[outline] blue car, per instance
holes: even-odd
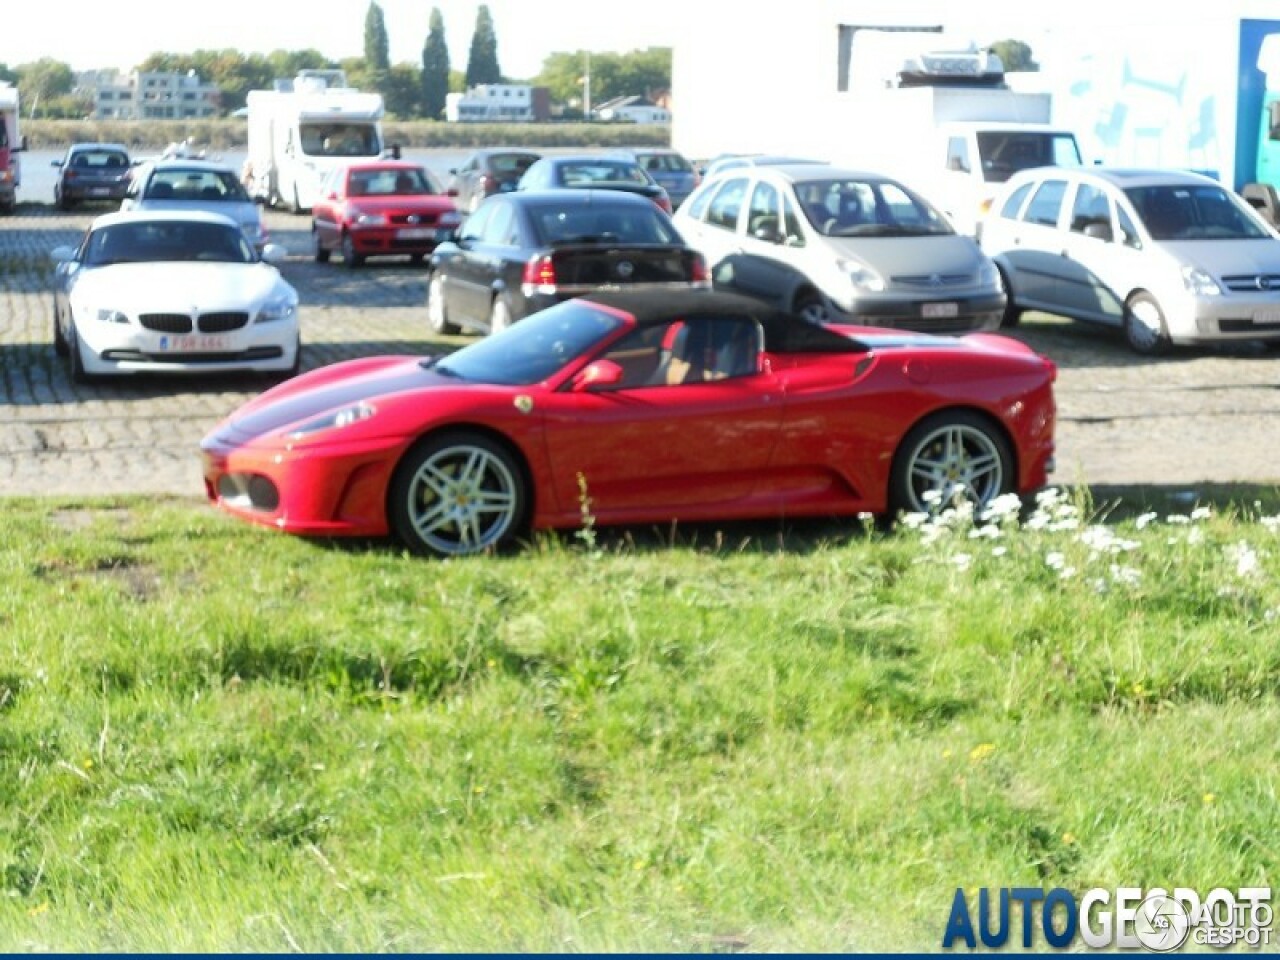
[[[700,177],[691,163],[676,150],[659,148],[635,148],[617,152],[632,159],[666,190],[674,209],[680,205],[700,182]]]

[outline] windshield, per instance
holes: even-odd
[[[553,306],[530,316],[498,334],[485,337],[434,364],[432,368],[441,374],[479,383],[515,385],[540,383],[600,342],[624,323],[618,316],[582,301],[571,300]]]
[[[1167,185],[1127,189],[1125,193],[1135,208],[1152,239],[1157,241],[1218,239],[1225,240],[1266,238],[1270,236],[1235,197],[1227,191],[1214,185],[1194,186]]]
[[[322,123],[304,123],[299,126],[302,152],[308,156],[327,157],[349,157],[354,156],[375,157],[381,154],[381,144],[375,124],[367,122],[326,122]]]
[[[203,261],[229,263],[253,263],[258,257],[239,229],[228,224],[173,220],[157,220],[107,226],[93,231],[85,238],[80,258],[86,266],[102,266],[110,264],[185,261]]]
[[[430,195],[437,192],[429,181],[424,171],[420,169],[392,168],[353,170],[350,174],[347,193],[351,196],[385,196]]]
[[[670,245],[682,242],[668,218],[652,203],[616,204],[598,200],[588,203],[577,201],[559,203],[550,198],[545,204],[528,204],[528,213],[538,245],[543,246],[574,243],[615,242]]]
[[[1044,131],[1008,130],[978,131],[976,137],[982,164],[983,177],[986,182],[1005,182],[1014,173],[1024,169],[1045,166],[1080,166],[1082,162],[1073,134]]]
[[[819,233],[830,237],[949,235],[955,233],[942,215],[924,200],[897,183],[885,180],[840,178],[797,182],[794,186],[796,197],[807,218]]]
[[[156,170],[147,184],[143,200],[164,200],[195,201],[217,203],[223,202],[252,203],[244,188],[233,171],[190,168],[166,168]]]
[[[640,185],[646,185],[650,183],[649,179],[637,164],[625,161],[591,160],[566,162],[559,166],[559,180],[562,185],[570,187],[583,187],[588,188],[597,183],[630,183]]]

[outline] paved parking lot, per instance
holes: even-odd
[[[108,494],[141,492],[203,495],[197,451],[198,439],[220,418],[267,385],[263,378],[235,377],[147,379],[74,386],[51,346],[51,270],[48,251],[58,244],[75,242],[93,214],[26,207],[0,224],[0,494]],[[1280,407],[1280,352],[1265,353],[1251,343],[1227,351],[1181,350],[1166,358],[1144,359],[1131,354],[1118,336],[1033,314],[1016,334],[1060,363],[1058,482],[1179,486],[1206,482],[1266,484],[1280,482],[1280,459],[1276,453]],[[290,249],[282,272],[300,290],[306,368],[377,353],[432,353],[453,342],[433,339],[425,325],[423,271],[405,261],[373,261],[357,271],[310,261],[308,218],[270,210],[266,218],[274,240]]]

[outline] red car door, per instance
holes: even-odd
[[[672,508],[681,508],[682,516],[695,518],[699,507],[716,507],[721,516],[726,506],[752,497],[761,474],[769,467],[778,439],[783,404],[774,375],[759,368],[759,327],[747,318],[755,348],[733,376],[670,382],[655,370],[638,383],[626,381],[601,392],[559,392],[548,397],[543,410],[548,454],[553,469],[556,501],[561,510],[574,511],[580,500],[579,474],[584,478],[594,517],[607,522],[664,517]],[[626,353],[626,344],[609,352],[606,358]]]

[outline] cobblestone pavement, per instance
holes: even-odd
[[[73,386],[51,346],[51,269],[48,251],[59,244],[74,243],[96,211],[65,214],[46,207],[24,206],[0,225],[0,495],[157,493],[203,496],[197,441],[211,426],[269,382],[259,377],[146,378]],[[1014,333],[1059,363],[1058,482],[1169,487],[1203,482],[1261,484],[1279,483],[1280,354],[1246,343],[1227,350],[1178,350],[1165,358],[1145,359],[1134,356],[1116,334],[1034,314]],[[266,219],[273,238],[291,252],[281,271],[300,290],[305,368],[377,353],[431,353],[466,340],[433,338],[425,324],[423,269],[400,260],[371,261],[355,272],[338,263],[314,264],[309,255],[309,219],[269,210]]]

